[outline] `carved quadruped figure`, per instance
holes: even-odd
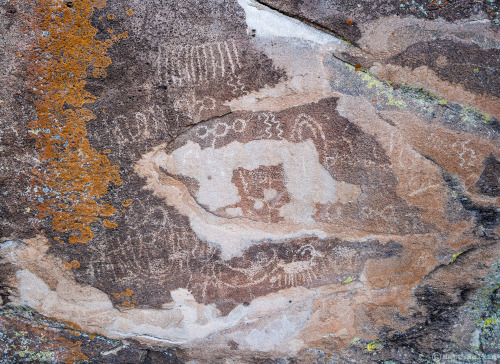
[[[324,255],[316,250],[312,244],[308,244],[299,248],[294,254],[293,262],[285,263],[282,262],[278,263],[278,267],[282,270],[280,284],[285,287],[293,287],[299,285],[312,284],[313,279],[317,279],[317,276],[313,269],[318,264],[318,260],[324,256]]]

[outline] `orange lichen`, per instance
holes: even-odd
[[[78,331],[72,330],[71,329],[67,331],[71,332],[74,336],[81,336],[81,335]],[[79,341],[76,342],[79,343]],[[81,345],[81,342],[80,343]]]
[[[132,16],[134,13],[132,9],[127,9],[129,10],[126,10],[127,15]]]
[[[76,269],[80,267],[80,263],[76,260],[72,260],[71,262],[67,262],[63,263],[64,268],[67,270]]]
[[[354,22],[350,19],[349,19],[345,22],[349,25],[352,25],[353,23]]]
[[[126,289],[126,290],[119,293],[111,293],[112,297],[113,296],[117,299],[123,299],[122,305],[128,307],[135,307],[136,300],[132,300],[131,302],[127,301],[133,294],[134,291],[131,289]]]
[[[126,297],[131,297],[134,291],[130,289],[126,289],[126,290],[119,293],[111,293],[115,298]]]
[[[92,74],[94,78],[103,78],[107,77],[107,73],[104,68],[95,67]]]
[[[116,228],[118,225],[117,224],[112,222],[107,219],[104,219],[103,221],[103,225],[108,228]]]
[[[89,23],[94,8],[103,8],[106,0],[83,0],[74,3],[72,7],[65,6],[62,1],[39,0],[33,27],[38,35],[29,55],[29,88],[35,92],[37,120],[30,122],[30,129],[35,130],[36,144],[43,167],[33,171],[32,185],[38,186],[39,218],[52,217],[52,228],[60,232],[70,232],[69,243],[86,243],[94,237],[90,224],[113,214],[117,211],[99,202],[106,193],[109,182],[119,186],[122,182],[116,166],[111,165],[107,157],[100,152],[92,148],[87,137],[86,122],[96,118],[94,114],[82,105],[94,102],[98,98],[85,90],[87,71],[92,68],[92,76],[101,78],[106,76],[105,68],[111,64],[110,58],[106,56],[107,49],[113,44],[113,40],[99,41],[94,38],[98,31]]]
[[[116,19],[115,18],[114,14],[110,14],[106,16],[108,17],[107,18],[110,20]]]
[[[128,36],[128,31],[126,31],[124,32],[119,34],[115,36],[113,35],[111,38],[113,42],[116,42],[120,40],[120,39],[127,38]]]
[[[121,204],[125,207],[127,207],[131,205],[133,201],[130,199],[128,199]]]

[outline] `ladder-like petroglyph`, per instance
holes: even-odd
[[[160,82],[174,87],[193,86],[204,84],[210,82],[219,82],[228,77],[234,77],[242,66],[238,50],[235,41],[229,40],[228,41],[212,42],[199,45],[185,45],[174,47],[164,46],[160,46],[157,60],[157,75]],[[245,87],[235,78],[234,84],[227,83],[234,87]]]

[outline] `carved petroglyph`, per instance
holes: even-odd
[[[211,140],[211,146],[214,148],[218,141],[223,139],[229,132],[242,133],[245,131],[247,124],[247,120],[239,118],[230,123],[223,121],[217,122],[210,126],[202,125],[196,128],[196,137],[197,137],[203,140]]]
[[[167,46],[160,46],[157,62],[157,75],[160,81],[175,87],[200,85],[207,82],[220,81],[222,78],[234,76],[241,67],[240,58],[235,41],[222,41],[220,42],[214,42],[197,45],[180,46],[171,48]],[[236,80],[233,84],[236,89],[244,86]]]
[[[306,134],[308,130],[312,135],[312,137],[315,141],[319,139],[325,141],[325,135],[321,126],[316,120],[308,115],[304,114],[299,114],[294,123],[292,131],[292,138],[297,141],[307,140]]]
[[[284,138],[282,137],[283,131],[281,123],[279,120],[276,120],[275,115],[271,113],[262,113],[258,115],[258,120],[266,125],[265,132],[268,139],[273,137],[273,136],[280,140]],[[301,139],[301,141],[303,140],[305,139]]]
[[[246,86],[245,85],[242,81],[240,76],[236,74],[232,74],[226,84],[231,87],[231,91],[232,95],[240,95],[238,94],[246,95],[250,92],[246,90]]]
[[[294,260],[289,263],[284,263],[282,262],[278,263],[278,267],[282,270],[282,276],[279,282],[284,287],[311,284],[313,280],[317,278],[313,268],[317,265],[319,260],[323,257],[323,254],[317,251],[312,245],[309,244],[301,247],[294,255]]]
[[[93,134],[93,139],[97,141],[97,144],[109,146],[111,152],[117,156],[134,160],[139,156],[136,149],[132,146],[143,145],[149,140],[161,139],[168,135],[169,129],[176,125],[174,121],[167,122],[167,114],[166,109],[156,105],[144,109],[131,115],[119,115],[111,117],[106,113],[102,113],[102,122],[107,126],[98,133]]]
[[[174,102],[174,110],[186,113],[195,123],[199,122],[204,112],[210,111],[215,109],[216,105],[216,101],[213,97],[204,96],[199,99],[192,93],[185,97],[181,97]]]
[[[276,166],[261,166],[253,170],[239,168],[233,171],[232,183],[237,186],[238,190],[239,202],[225,209],[227,214],[235,216],[228,211],[230,209],[237,209],[238,215],[267,222],[276,222],[284,219],[280,214],[280,208],[291,201],[290,196],[287,190],[284,170],[282,164]]]

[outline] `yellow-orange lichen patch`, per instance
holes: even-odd
[[[124,297],[131,297],[134,291],[131,289],[126,289],[126,290],[119,293],[112,293],[110,294],[117,298]]]
[[[126,290],[119,293],[111,293],[111,295],[115,297],[117,299],[123,299],[122,305],[128,307],[135,307],[136,300],[126,301],[133,295],[134,291],[131,289],[126,289]]]
[[[128,36],[128,31],[126,31],[124,32],[119,34],[115,36],[113,35],[111,38],[113,42],[116,42],[120,40],[120,39],[127,38]]]
[[[103,225],[108,228],[116,228],[118,225],[117,224],[112,222],[107,219],[104,219],[103,221]]]
[[[133,201],[130,199],[128,199],[121,204],[125,207],[127,207],[131,205]]]
[[[80,267],[80,263],[76,260],[72,260],[71,262],[67,262],[63,263],[64,268],[67,270],[76,269]]]
[[[113,44],[113,40],[100,41],[95,39],[97,31],[89,22],[94,8],[103,8],[106,0],[81,0],[68,7],[63,1],[38,0],[33,27],[38,35],[29,55],[29,88],[35,92],[35,102],[37,114],[37,120],[31,122],[30,129],[38,131],[34,135],[37,139],[36,144],[42,164],[41,168],[33,171],[32,183],[39,202],[39,218],[52,217],[52,228],[60,232],[69,232],[69,243],[86,243],[94,237],[90,224],[114,214],[117,210],[108,205],[103,205],[100,200],[107,192],[109,182],[118,185],[122,184],[117,166],[111,165],[107,157],[92,147],[87,138],[86,123],[95,118],[94,114],[82,105],[93,103],[97,98],[85,89],[87,73],[90,69],[94,77],[101,78],[106,77],[105,68],[111,64],[110,58],[106,56],[108,48]],[[124,38],[113,36],[114,41]]]
[[[132,9],[127,9],[129,10],[126,10],[127,15],[132,16],[134,13]]]

